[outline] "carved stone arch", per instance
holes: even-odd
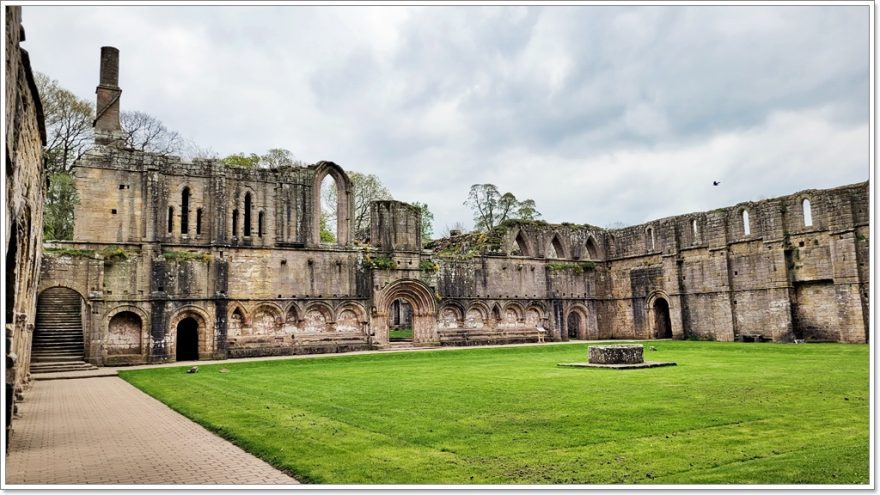
[[[227,324],[227,338],[234,338],[243,335],[247,333],[246,328],[250,328],[251,322],[249,314],[245,308],[238,302],[231,302],[228,307]]]
[[[491,309],[491,313],[490,313],[492,318],[496,323],[502,320],[502,310],[500,305],[496,302],[494,304]]]
[[[334,331],[335,315],[332,306],[320,301],[314,301],[307,304],[304,309],[303,318],[303,331],[307,333],[324,333]]]
[[[545,251],[547,254],[546,258],[565,259],[569,258],[568,252],[565,245],[557,232],[554,232],[546,246]],[[555,253],[555,257],[550,255]]]
[[[569,338],[575,338],[581,340],[586,340],[590,338],[598,338],[598,335],[590,335],[589,328],[589,312],[583,304],[576,303],[571,306],[566,314],[565,321],[565,334]]]
[[[546,312],[544,306],[533,303],[527,306],[525,310],[523,319],[526,326],[537,328],[543,328]]]
[[[437,322],[437,302],[433,290],[421,281],[415,280],[399,280],[389,284],[374,295],[375,312],[373,316],[373,326],[379,339],[387,342],[389,337],[389,323],[388,318],[392,303],[399,298],[409,304],[412,310],[413,342],[434,342],[438,338],[436,330]]]
[[[505,304],[502,312],[500,321],[496,324],[500,328],[516,328],[521,326],[522,324],[524,312],[522,307],[518,302],[510,301]]]
[[[366,312],[361,305],[353,302],[345,302],[337,307],[335,319],[336,324],[335,329],[338,333],[351,333],[364,334],[364,323],[366,320]]]
[[[171,317],[166,331],[165,346],[169,357],[174,361],[178,360],[176,352],[178,341],[178,331],[181,325],[185,320],[192,319],[196,324],[198,359],[210,359],[213,355],[214,339],[212,322],[215,320],[208,312],[197,306],[191,305],[187,305],[178,309]]]
[[[347,301],[342,303],[337,306],[336,313],[337,317],[341,312],[346,310],[354,312],[358,319],[358,321],[367,321],[367,313],[364,307],[359,303],[354,302],[350,301]]]
[[[285,323],[292,324],[297,324],[303,320],[304,310],[295,300],[287,305],[284,309],[284,317]]]
[[[479,329],[489,324],[490,308],[483,302],[472,302],[467,308],[464,314],[464,328],[475,329]]]
[[[229,303],[227,309],[229,318],[237,311],[242,315],[243,323],[249,320],[250,314],[244,306],[240,302],[234,301]]]
[[[646,301],[646,309],[649,313],[648,322],[648,338],[670,338],[674,335],[671,315],[672,311],[672,307],[669,296],[663,290],[655,290],[648,294]]]
[[[323,161],[316,163],[312,187],[312,212],[310,240],[312,245],[321,245],[320,237],[321,185],[325,177],[329,175],[333,178],[336,184],[337,214],[337,228],[336,237],[338,245],[348,245],[351,241],[351,232],[353,216],[353,193],[352,184],[348,176],[340,166],[332,162]]]
[[[284,321],[282,309],[276,304],[269,302],[260,302],[253,310],[251,320],[252,334],[264,336],[269,335],[275,335],[280,331]]]
[[[438,314],[438,324],[439,328],[449,329],[454,328],[461,328],[464,326],[465,316],[465,312],[463,308],[459,303],[453,302],[447,302],[440,307]]]
[[[488,305],[485,302],[479,301],[470,304],[467,309],[468,312],[472,310],[478,311],[481,317],[484,321],[488,321],[491,311]]]
[[[48,285],[39,284],[40,286],[38,294],[38,298],[44,295],[45,292],[50,289],[64,289],[72,291],[76,293],[80,298],[83,304],[88,305],[88,299],[84,294],[88,294],[88,291],[68,285],[56,282]]]
[[[96,357],[90,354],[90,346],[84,344],[93,339],[90,335],[92,307],[88,299],[83,296],[83,292],[71,286],[58,283],[54,283],[49,286],[41,286],[36,299],[36,307],[37,313],[35,317],[34,339],[31,343],[32,351],[43,347],[42,340],[35,337],[43,331],[44,326],[40,316],[45,311],[51,312],[62,308],[67,311],[73,312],[76,308],[77,300],[80,317],[83,340],[83,354],[86,360],[96,361]],[[12,273],[6,275],[11,277]]]
[[[143,344],[149,341],[150,315],[139,307],[132,305],[119,305],[108,311],[103,318],[102,327],[105,333],[102,339],[105,353],[110,355],[115,354],[140,355],[146,357],[147,347]],[[121,321],[127,313],[137,317],[137,321]]]
[[[598,244],[592,234],[589,234],[584,244],[582,258],[593,261],[598,261],[600,256],[598,248]]]
[[[512,238],[513,240],[509,252],[513,255],[513,253],[519,253],[515,255],[529,257],[534,256],[534,250],[530,238],[522,230],[518,228]]]

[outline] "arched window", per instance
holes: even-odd
[[[328,174],[321,180],[320,196],[321,207],[319,211],[320,215],[320,239],[323,244],[333,244],[338,243],[338,203],[339,199],[338,194],[339,189],[336,178],[332,174]]]
[[[528,250],[528,246],[523,237],[521,232],[519,232],[516,237],[516,244],[518,252],[517,254],[521,256],[529,256],[530,254]]]
[[[560,240],[558,236],[554,235],[554,236],[551,242],[551,251],[554,255],[553,258],[562,258],[566,257],[565,254],[564,249]]]
[[[262,237],[264,232],[264,212],[260,211],[258,215],[258,237]]]
[[[251,195],[248,191],[245,196],[244,205],[244,236],[248,238],[251,234],[251,214],[252,202]]]
[[[232,213],[232,236],[235,236],[234,237],[238,235],[238,221],[239,213],[237,209],[234,209]]]
[[[189,205],[190,191],[188,187],[185,187],[181,194],[181,234],[188,234],[188,221]]]
[[[597,260],[598,258],[596,245],[594,240],[591,236],[586,243],[586,252],[588,260]]]
[[[648,227],[646,231],[647,245],[649,251],[653,252],[655,249],[655,244],[654,231],[652,227]]]
[[[168,207],[167,232],[170,234],[174,233],[173,232],[174,207],[172,207]]]
[[[742,210],[742,219],[743,231],[744,235],[748,236],[751,233],[750,228],[750,223],[748,210],[743,209],[745,210]]]
[[[809,199],[804,199],[802,203],[803,215],[804,226],[811,226],[813,225],[811,209],[811,204]]]
[[[202,208],[198,208],[196,212],[196,234],[199,235],[202,233],[202,215],[203,211]]]
[[[693,220],[692,223],[692,231],[694,242],[697,242],[699,237],[699,229],[697,220]]]

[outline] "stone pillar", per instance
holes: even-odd
[[[121,145],[124,139],[120,122],[120,98],[122,90],[118,86],[119,58],[119,50],[114,47],[101,47],[100,80],[96,90],[97,99],[96,106],[96,118],[94,122],[96,144],[109,145]]]

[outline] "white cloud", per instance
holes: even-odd
[[[190,138],[223,154],[286,147],[305,161],[332,160],[352,170],[377,174],[400,200],[428,202],[440,227],[471,218],[462,203],[471,184],[491,182],[521,198],[533,198],[548,220],[606,224],[619,220],[629,223],[794,192],[806,187],[831,187],[868,178],[868,6],[702,7],[217,7],[110,7],[25,6],[23,14],[32,65],[83,97],[92,98],[98,74],[99,46],[114,45],[121,49],[122,108],[147,111]]]

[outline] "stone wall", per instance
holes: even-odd
[[[21,6],[7,6],[6,11],[6,66],[5,70],[6,176],[4,232],[5,252],[5,314],[7,408],[5,412],[7,429],[11,422],[14,403],[13,389],[20,389],[28,377],[31,341],[33,335],[42,240],[44,192],[41,153],[46,140],[41,102],[34,81],[27,52],[19,46],[24,39]]]
[[[53,244],[56,249],[43,265],[40,288],[67,286],[83,296],[87,360],[98,365],[175,361],[179,356],[211,358],[346,351],[389,345],[389,328],[394,325],[394,308],[405,306],[411,311],[414,343],[460,345],[548,340],[686,338],[721,340],[824,340],[864,342],[868,339],[869,223],[867,182],[828,190],[810,190],[783,197],[661,219],[612,231],[589,225],[508,222],[487,233],[470,233],[421,246],[419,210],[396,200],[371,204],[370,246],[356,245],[352,239],[352,185],[343,169],[333,162],[268,169],[237,169],[211,159],[184,163],[179,158],[123,149],[114,138],[116,108],[101,120],[102,139],[76,163],[76,181],[81,200],[75,211],[74,242]],[[328,175],[337,184],[337,243],[320,242],[320,185]],[[99,91],[121,94],[112,73],[114,50],[102,50],[109,58]]]

